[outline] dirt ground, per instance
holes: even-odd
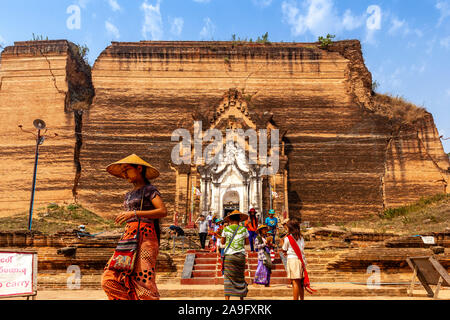
[[[38,292],[36,300],[62,300],[69,301],[80,300],[84,301],[103,300],[107,300],[107,297],[102,290],[47,290]],[[432,300],[432,298],[427,298],[425,295],[425,290],[414,290],[414,297],[402,296],[404,297],[374,296],[359,297],[317,296],[306,295],[306,300]],[[161,300],[225,300],[218,297],[197,297],[193,298],[187,297],[179,298],[181,297],[161,297]],[[290,300],[290,298],[272,296],[274,297],[250,297],[245,299],[250,301],[255,300]],[[450,288],[442,288],[439,294],[439,300],[450,300]],[[180,285],[174,284],[168,286],[164,286],[166,289],[173,286],[173,289],[180,288]],[[7,300],[26,300],[26,298],[12,298]]]

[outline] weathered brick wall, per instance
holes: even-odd
[[[1,215],[27,209],[32,176],[34,140],[17,129],[18,123],[30,127],[34,118],[41,118],[63,138],[49,141],[42,147],[38,176],[37,205],[72,198],[72,189],[76,184],[81,204],[103,215],[115,214],[121,207],[124,193],[131,188],[127,182],[110,176],[105,170],[107,165],[132,153],[142,156],[161,171],[161,177],[153,182],[160,189],[172,217],[175,201],[176,175],[170,164],[170,155],[175,143],[170,142],[171,133],[178,128],[193,129],[193,118],[203,118],[205,128],[225,94],[232,88],[239,90],[247,101],[250,114],[262,119],[272,112],[273,122],[282,132],[286,131],[286,146],[290,213],[307,221],[331,222],[355,219],[377,213],[386,207],[409,203],[425,195],[443,192],[444,180],[449,181],[446,169],[449,165],[431,115],[397,132],[390,120],[376,112],[372,100],[372,78],[364,63],[359,41],[344,41],[335,43],[327,50],[318,49],[317,44],[284,43],[260,44],[221,42],[159,42],[113,43],[98,57],[91,74],[96,97],[89,107],[93,93],[89,78],[77,59],[72,59],[72,50],[67,40],[29,43],[17,43],[3,52],[0,70],[0,115],[6,125],[0,128],[2,161],[6,164],[1,170]],[[82,117],[74,118],[76,108],[84,110]],[[181,195],[179,202],[187,198]],[[79,185],[73,180],[79,178]]]
[[[53,202],[69,201],[73,199],[72,192],[76,170],[74,165],[75,131],[74,108],[85,108],[93,94],[92,84],[84,66],[67,40],[45,41],[16,42],[14,46],[5,48],[2,54],[2,62],[0,68],[0,158],[2,165],[0,169],[0,216],[27,211],[29,207],[33,174],[36,140],[33,135],[22,132],[17,125],[22,125],[25,130],[36,132],[32,122],[38,118],[44,120],[50,130],[48,134],[52,136],[57,133],[59,137],[46,140],[40,149],[35,199],[35,207]]]
[[[96,91],[96,98],[85,123],[85,137],[87,144],[82,152],[83,176],[81,183],[81,196],[84,202],[101,211],[117,210],[121,203],[124,192],[129,189],[128,183],[106,175],[104,168],[110,163],[132,153],[140,154],[161,170],[163,176],[154,182],[160,188],[169,207],[173,208],[175,189],[175,172],[169,167],[170,155],[174,144],[170,142],[170,135],[177,128],[192,129],[192,114],[202,114],[205,120],[211,119],[212,114],[225,93],[231,88],[239,89],[250,102],[249,111],[261,116],[266,112],[273,112],[273,121],[282,131],[286,130],[289,177],[289,203],[291,215],[301,216],[303,220],[328,222],[354,219],[379,212],[397,196],[387,176],[384,187],[385,164],[388,143],[392,135],[391,122],[371,111],[371,76],[364,64],[359,41],[338,42],[329,50],[320,50],[313,44],[239,44],[228,42],[161,42],[113,43],[98,58],[93,70],[93,80]],[[402,199],[394,204],[403,204],[417,199],[420,195],[442,192],[442,184],[416,179],[407,183],[414,183],[414,190],[406,191]],[[443,151],[436,149],[441,143],[434,137],[431,147],[440,158]],[[417,166],[428,165],[427,159],[407,171],[421,173]],[[428,121],[422,129],[436,131],[433,123]]]
[[[423,196],[427,196],[434,195],[438,193],[448,193],[449,171],[449,164],[448,157],[445,153],[431,114],[427,114],[425,118],[421,119],[411,126],[408,126],[394,134],[393,138],[388,144],[386,157],[385,186],[386,207],[397,207],[409,202],[413,199],[417,199]]]

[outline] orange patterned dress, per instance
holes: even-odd
[[[110,260],[106,266],[105,271],[102,277],[102,287],[106,294],[110,300],[159,300],[160,296],[156,284],[156,261],[159,250],[159,241],[158,237],[159,229],[159,225],[158,220],[153,220],[141,218],[139,247],[136,260],[134,272],[130,275],[109,269]],[[127,193],[124,203],[124,207],[125,211],[140,210],[142,193],[144,193],[143,207],[142,211],[147,211],[155,209],[151,201],[157,195],[161,195],[153,185],[149,184],[139,189]],[[138,226],[138,221],[134,218],[127,221],[125,232],[121,239],[124,240],[133,238],[136,234]]]

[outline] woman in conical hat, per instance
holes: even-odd
[[[134,271],[130,274],[117,271],[111,264],[112,257],[106,266],[102,279],[102,287],[110,300],[159,300],[159,294],[155,280],[155,274],[156,260],[159,250],[160,233],[159,220],[167,216],[167,210],[161,198],[161,193],[149,182],[159,176],[158,170],[139,157],[134,154],[110,165],[105,169],[113,176],[124,179],[134,185],[133,189],[126,194],[123,205],[124,211],[120,212],[116,218],[116,224],[126,223],[126,228],[121,240],[126,240],[134,238],[138,231],[138,220],[140,220],[139,245]]]
[[[250,216],[237,210],[236,210],[234,211],[223,219],[224,222],[229,222],[232,220],[236,220],[238,219],[240,223],[241,222],[246,221],[249,217]],[[238,216],[239,218],[237,218]]]
[[[248,215],[240,212],[236,210],[226,217],[224,221],[230,224],[222,231],[222,244],[225,245],[223,261],[224,279],[224,289],[225,299],[229,300],[231,296],[238,297],[242,300],[247,296],[248,290],[248,285],[245,280],[246,259],[245,250],[245,245],[249,245],[249,234],[246,228],[240,225],[240,223],[248,219]]]

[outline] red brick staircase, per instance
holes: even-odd
[[[216,253],[212,253],[205,251],[196,251],[192,250],[187,252],[190,254],[195,254],[194,266],[193,266],[191,279],[180,279],[182,285],[219,285],[223,284],[223,278],[221,270],[221,259]],[[287,278],[286,272],[278,254],[276,254],[275,259],[276,262],[275,267],[272,271],[271,284],[289,284],[290,282]],[[257,257],[257,253],[253,253],[249,252],[246,260],[247,266],[245,273],[246,278],[246,282],[250,284],[253,283],[258,263]]]

